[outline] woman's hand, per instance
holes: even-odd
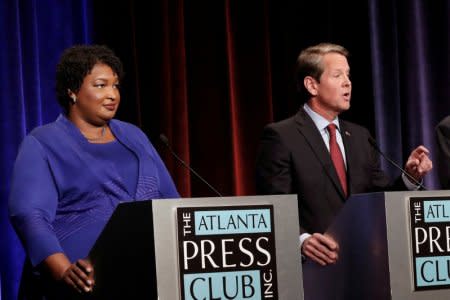
[[[79,259],[77,262],[70,265],[63,274],[61,279],[68,285],[75,289],[80,293],[87,292],[92,292],[94,284],[94,276],[93,268],[89,260],[85,259]]]
[[[47,268],[54,279],[63,283],[71,289],[73,289],[80,293],[87,293],[92,292],[95,283],[94,278],[94,270],[91,262],[87,259],[80,259],[74,263],[71,263],[64,253],[56,253],[51,255],[44,260],[44,264]]]

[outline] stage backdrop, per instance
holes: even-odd
[[[178,154],[225,196],[251,195],[255,192],[253,180],[255,154],[263,125],[293,115],[300,105],[295,93],[294,68],[296,58],[302,48],[325,41],[342,44],[349,49],[353,88],[352,107],[342,117],[367,127],[377,139],[380,146],[392,159],[403,165],[410,151],[421,143],[429,148],[435,164],[434,125],[450,112],[449,89],[449,1],[385,1],[377,0],[353,1],[280,1],[258,0],[239,1],[223,0],[209,1],[157,0],[146,3],[142,1],[94,1],[2,0],[0,5],[0,140],[2,144],[0,158],[1,175],[0,206],[0,274],[2,299],[14,299],[22,265],[23,251],[7,219],[7,201],[12,167],[20,141],[35,126],[53,121],[59,112],[54,93],[54,77],[55,65],[62,50],[73,43],[91,42],[109,45],[124,61],[127,76],[122,84],[122,101],[118,117],[138,125],[146,132],[164,159],[183,197],[215,196],[213,192],[178,163],[158,141],[159,134],[164,133]],[[438,188],[436,173],[432,172],[424,184],[430,189]],[[383,166],[393,178],[400,173],[383,161]]]

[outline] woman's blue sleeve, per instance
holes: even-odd
[[[14,167],[9,200],[9,212],[11,221],[23,244],[26,252],[34,267],[50,255],[59,252],[63,252],[59,242],[53,230],[52,221],[54,220],[58,203],[58,192],[44,149],[37,139],[29,135],[22,141]]]

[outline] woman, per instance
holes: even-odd
[[[56,76],[57,99],[64,111],[55,122],[36,128],[23,140],[15,163],[9,205],[11,220],[26,250],[27,258],[18,298],[47,299],[57,296],[50,291],[57,285],[59,289],[72,289],[80,293],[90,293],[94,286],[93,267],[86,258],[89,252],[115,208],[119,202],[163,198],[179,198],[179,193],[158,154],[143,132],[134,125],[113,119],[120,103],[119,81],[123,75],[122,63],[108,47],[96,45],[78,45],[64,50],[57,67]]]

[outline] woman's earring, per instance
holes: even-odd
[[[75,104],[77,100],[76,96],[72,96],[73,104]]]

